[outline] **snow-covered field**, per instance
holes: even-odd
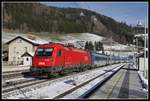
[[[5,43],[14,38],[18,36],[20,36],[28,40],[29,40],[27,37],[28,36],[32,34],[30,34],[16,33],[14,33],[2,32],[2,42]],[[33,41],[35,43],[42,43],[40,44],[44,43],[46,43],[50,42],[42,38],[38,37],[36,37],[36,40],[31,40],[29,41]]]
[[[72,42],[77,41],[82,41],[80,40],[85,41],[94,41],[92,42],[96,41],[100,41],[105,37],[103,37],[89,33],[76,33],[78,34],[74,33],[76,34],[63,34],[57,35],[55,38],[55,34],[49,34],[49,37],[46,36],[44,37],[44,34],[42,38],[38,36],[36,36],[37,40],[40,39],[45,38],[43,39],[45,40],[50,42],[51,41],[59,42],[63,41],[61,42],[70,41],[70,42],[74,41]],[[6,42],[11,39],[17,36],[27,37],[28,35],[32,35],[30,34],[16,33],[2,32],[2,41]],[[54,37],[51,37],[52,36]]]
[[[111,50],[109,49],[118,50],[132,50],[134,48],[126,45],[120,44],[116,44],[111,46],[109,45],[110,46],[106,45],[105,44],[104,49]]]
[[[104,68],[98,68],[91,70],[90,70],[76,74],[68,76],[68,77],[59,78],[58,80],[54,81],[50,81],[42,86],[43,85],[37,86],[35,84],[33,88],[33,86],[29,88],[23,88],[24,94],[20,93],[19,91],[15,91],[10,94],[10,93],[6,95],[4,96],[6,97],[2,96],[5,99],[27,99],[25,98],[30,99],[38,99],[53,98],[60,94],[61,94],[75,87],[76,86],[77,86],[91,79],[92,78],[93,78],[115,67],[120,65],[121,64],[116,64],[111,66],[107,66]],[[75,85],[71,83],[67,83],[67,81],[71,81],[70,80],[74,82],[75,84]],[[24,96],[25,95],[27,96]]]
[[[36,42],[39,43],[46,43],[51,42],[64,43],[64,44],[68,43],[72,43],[76,46],[74,47],[83,48],[84,48],[85,42],[88,41],[92,41],[94,43],[96,41],[101,41],[107,37],[104,37],[100,36],[90,33],[72,33],[68,34],[49,34],[45,36],[43,34],[42,38],[41,36],[33,35],[36,36]],[[8,41],[17,36],[27,37],[28,35],[32,35],[31,34],[15,33],[2,32],[2,40],[4,43]],[[116,50],[132,50],[132,47],[125,45],[120,44],[117,44],[113,45],[104,45],[104,49],[107,50],[113,49]]]
[[[69,43],[73,43],[75,47],[84,49],[86,41],[92,41],[94,45],[95,40],[96,41],[101,41],[106,39],[106,37],[99,36],[91,33],[78,33],[62,34],[48,34],[48,33],[45,35],[40,35],[42,36],[34,35],[36,38],[36,40],[29,40],[35,43],[37,43],[42,44],[51,42],[58,43],[66,44]],[[103,45],[104,47],[105,54],[113,55],[118,56],[126,56],[133,55],[134,53],[133,49],[134,50],[133,46],[129,46],[117,43],[113,45],[105,45],[105,44]],[[4,43],[12,39],[17,36],[21,36],[27,39],[28,36],[32,34],[15,33],[2,32],[2,38],[3,36],[2,42],[4,42]],[[121,51],[124,50],[125,52]],[[114,51],[111,50],[116,50]]]

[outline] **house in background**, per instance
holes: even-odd
[[[49,43],[45,41],[46,42],[41,41],[41,42],[35,39],[36,38],[28,37],[18,36],[16,37],[11,40],[5,43],[8,45],[8,63],[12,65],[28,65],[30,64],[31,66],[31,62],[28,61],[32,61],[32,58],[31,58],[33,55],[38,45],[40,44]]]

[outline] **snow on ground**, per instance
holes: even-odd
[[[68,43],[72,43],[76,46],[74,47],[83,48],[84,46],[86,41],[92,41],[94,43],[96,41],[101,41],[107,37],[104,37],[100,36],[90,33],[72,33],[68,34],[49,34],[46,36],[43,35],[42,37],[36,36],[36,40],[35,41],[33,40],[29,40],[35,43],[44,44],[44,43],[53,42],[65,44]],[[2,38],[3,36],[2,41],[5,42],[6,42],[17,36],[21,36],[27,39],[27,36],[32,34],[16,33],[14,33],[2,32]],[[132,50],[132,47],[130,46],[120,44],[116,44],[114,45],[104,45],[104,50],[114,49],[115,50],[130,50],[128,49]]]
[[[104,50],[109,50],[113,49],[114,50],[133,50],[133,47],[121,44],[115,44],[113,45],[104,45]]]
[[[41,44],[45,44],[50,42],[45,40],[44,40],[40,38],[36,38],[36,40],[29,40],[32,41],[34,43]],[[30,39],[25,38],[28,40]]]
[[[4,43],[18,36],[26,37],[27,35],[28,34],[18,33],[14,33],[6,32],[2,32],[2,40]]]
[[[75,33],[73,34],[68,34],[61,36],[60,37],[61,40],[64,40],[61,42],[66,43],[74,43],[75,47],[78,47],[79,48],[84,46],[86,41],[92,41],[94,43],[96,41],[100,41],[105,37],[103,37],[96,35],[95,35],[91,33]]]
[[[120,69],[122,65],[119,66],[113,70],[107,73],[102,76],[101,76],[90,82],[84,86],[78,89],[67,95],[62,98],[63,99],[76,99],[82,97],[80,96],[85,96],[87,93],[91,91],[100,84],[111,75],[115,73],[118,69]]]
[[[68,34],[60,37],[63,39],[67,41],[71,41],[69,42],[74,41],[72,42],[77,41],[92,41],[92,42],[96,41],[100,41],[105,37],[103,37],[96,35],[95,35],[91,33],[80,33],[76,34]]]
[[[31,80],[36,78],[27,78],[21,77],[19,78],[15,78],[7,80],[4,81],[7,82],[11,82],[21,80]]]
[[[82,41],[80,40],[85,41],[94,41],[92,42],[96,41],[100,41],[105,37],[103,37],[89,33],[77,33],[77,34],[75,33],[73,34],[60,34],[60,35],[55,37],[55,36],[54,34],[50,35],[52,34],[49,35],[50,37],[45,37],[45,39],[43,35],[43,39],[44,38],[43,40],[41,37],[36,36],[37,40],[44,41],[42,40],[46,41],[51,42],[49,41],[60,42],[68,42],[66,41],[71,42]],[[30,34],[16,33],[2,32],[3,41],[6,42],[17,36],[27,37],[28,35],[32,35]],[[50,36],[54,36],[52,37]]]
[[[26,80],[34,80],[36,78],[27,78],[21,77],[19,78],[15,78],[7,80],[2,80],[3,83],[1,84],[3,84],[7,82],[17,82],[21,80],[21,81]]]
[[[109,73],[102,75],[104,76],[101,76],[98,78],[90,82],[86,85],[76,90],[70,94],[67,95],[62,98],[63,99],[69,99],[67,98],[72,99],[76,99],[83,95],[88,91],[92,89],[92,87],[93,87],[97,84],[101,82],[105,79],[111,75],[109,74],[113,74],[111,72],[107,72]]]
[[[148,92],[148,79],[145,79],[143,75],[143,72],[139,71],[138,72],[139,76],[142,82],[146,87],[146,88],[143,89]]]
[[[104,37],[99,36],[91,33],[81,33],[77,36],[73,35],[75,36],[72,35],[72,37],[75,37],[73,38],[81,40],[86,41],[90,41],[94,42],[97,41],[101,41]]]
[[[106,74],[98,78],[87,84],[87,85],[82,87],[67,95],[62,98],[64,99],[68,98],[71,99],[69,98],[73,99],[74,98],[75,99],[82,95],[83,94],[88,90],[90,89],[88,88],[92,88],[96,83],[102,81],[105,77],[106,79]]]
[[[32,34],[15,33],[2,32],[2,37],[3,37],[2,39],[4,40],[2,40],[4,43],[18,36],[21,36],[28,40],[29,40],[35,43],[40,43],[40,44],[44,43],[53,42],[66,44],[67,43],[74,43],[75,45],[75,47],[81,47],[81,44],[80,46],[79,43],[80,40],[80,45],[81,43],[83,47],[85,43],[87,41],[92,41],[92,42],[96,41],[100,41],[105,37],[103,37],[89,33],[81,33],[65,34],[56,35],[54,34],[49,34],[49,36],[45,36],[44,38],[44,34],[42,38],[37,36],[36,37],[36,41],[28,39],[27,36]]]
[[[7,33],[9,32],[5,33],[7,32],[2,32],[2,35],[3,39],[2,40],[4,43],[7,42],[12,39],[18,36],[20,36],[34,43],[41,44],[47,43],[50,41],[47,41],[38,37],[36,37],[36,40],[32,40],[26,37],[30,34],[16,33]]]
[[[48,98],[52,98],[58,95],[59,94],[63,93],[63,92],[68,90],[73,87],[73,85],[69,85],[62,82],[56,82],[58,83],[53,83],[52,82],[51,87],[42,87],[41,89],[37,89],[36,92],[33,88],[32,91],[26,93],[26,96],[30,99],[37,99]],[[19,99],[20,98],[25,98],[25,96],[21,94],[17,96]],[[8,98],[12,99],[16,99],[16,97],[16,96],[12,96]]]
[[[119,66],[119,64],[116,64],[111,66],[107,66],[104,68],[97,68],[93,70],[89,70],[75,75],[71,76],[66,79],[67,78],[58,81],[56,82],[49,83],[47,86],[44,86],[39,88],[39,87],[35,89],[33,88],[32,90],[30,87],[30,91],[26,92],[25,93],[26,96],[30,99],[46,98],[52,98],[72,88],[76,86],[77,85],[83,84],[82,83],[87,81],[92,78],[96,77],[96,76],[101,74],[105,72],[107,71],[105,70],[111,69],[117,66]],[[8,99],[14,98],[17,99],[24,98],[26,97],[22,94],[18,94],[17,92],[16,96],[14,92],[12,95],[10,93],[9,96],[5,97]],[[70,83],[66,83],[65,84],[66,80],[72,80],[74,81],[76,85],[68,84]]]
[[[18,70],[16,71],[21,70],[27,70],[31,67],[29,66],[4,66],[3,64],[2,68],[2,72],[14,71]]]

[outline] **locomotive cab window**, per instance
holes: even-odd
[[[48,56],[52,56],[52,50],[54,49],[45,49],[45,55]]]
[[[53,50],[53,48],[38,48],[37,51],[36,56],[42,56],[40,57],[45,56],[52,56]]]
[[[57,56],[61,56],[62,55],[62,51],[60,50],[58,50],[57,55]]]

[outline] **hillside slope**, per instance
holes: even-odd
[[[111,18],[97,13],[96,12],[84,9],[74,8],[65,8],[51,7],[38,3],[4,3],[3,6],[3,28],[17,31],[25,33],[30,32],[39,32],[58,33],[84,33],[88,32],[107,37],[111,37],[116,41],[120,43],[132,43],[133,35],[133,31],[131,26],[129,26],[122,22],[118,22]],[[81,15],[82,12],[85,15]]]

